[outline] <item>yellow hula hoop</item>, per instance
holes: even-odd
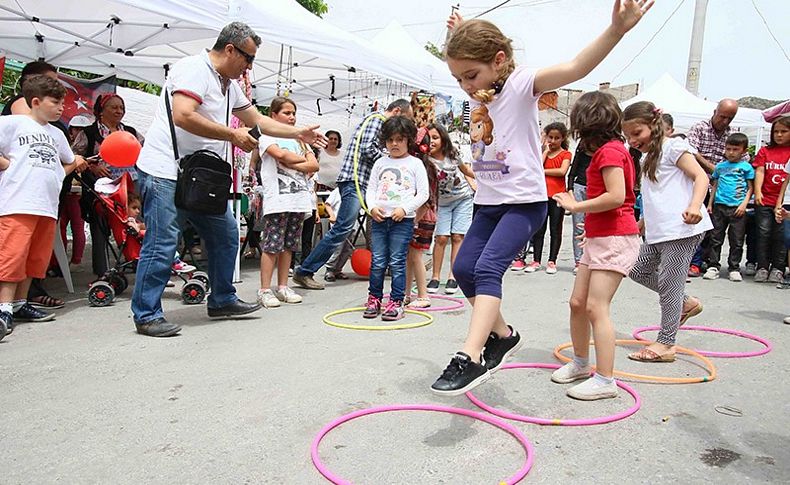
[[[651,382],[669,384],[689,384],[694,383],[709,382],[716,379],[717,375],[716,367],[711,360],[695,351],[684,347],[676,346],[676,352],[682,354],[691,356],[703,362],[709,375],[701,377],[686,377],[682,378],[676,377],[652,376],[631,373],[614,370],[613,376]],[[554,356],[564,364],[572,360],[561,352],[572,346],[572,341],[558,346],[554,349]],[[638,345],[645,346],[652,343],[638,340],[623,340],[617,339],[615,344],[630,345]],[[593,345],[594,341],[590,341],[590,345]]]
[[[346,313],[360,312],[366,309],[363,307],[354,307],[334,311],[327,314],[323,317],[323,322],[328,325],[339,328],[354,330],[367,330],[371,331],[394,330],[399,330],[416,328],[429,325],[434,322],[434,317],[428,313],[414,310],[406,309],[406,313],[424,317],[426,320],[417,322],[400,324],[382,325],[360,325],[339,323],[330,319],[335,316]]]
[[[361,189],[358,172],[359,162],[359,154],[362,135],[368,123],[375,118],[386,120],[386,116],[376,113],[367,117],[359,127],[355,140],[355,147],[353,159],[354,162],[353,167],[353,171],[355,186],[358,198],[364,211],[368,214],[370,213],[366,205]]]

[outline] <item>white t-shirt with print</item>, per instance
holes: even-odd
[[[388,156],[380,158],[376,161],[372,169],[365,197],[366,204],[369,210],[377,207],[381,209],[384,217],[390,217],[395,209],[403,208],[406,213],[405,217],[412,218],[416,216],[416,210],[429,199],[429,185],[426,171],[422,161],[415,157],[409,155],[405,157],[394,159]]]
[[[470,197],[473,195],[472,189],[460,169],[460,165],[464,162],[460,160],[455,160],[448,157],[441,161],[431,157],[430,159],[434,164],[437,170],[438,190],[438,199],[439,205],[447,205],[458,200]]]
[[[0,173],[0,216],[15,214],[26,214],[50,217],[56,220],[58,215],[59,193],[66,174],[62,163],[69,164],[74,163],[74,155],[63,132],[50,124],[41,125],[28,115],[11,115],[0,117],[0,154],[11,162],[9,167]]]
[[[228,126],[227,118],[228,100],[223,91],[221,75],[213,68],[207,52],[184,58],[175,63],[170,70],[158,102],[158,108],[151,126],[146,134],[146,142],[142,149],[136,166],[147,174],[175,181],[177,177],[177,164],[174,158],[172,140],[164,97],[169,94],[172,108],[172,94],[177,93],[189,96],[200,103],[196,111],[199,115],[221,125]],[[228,159],[229,142],[194,135],[177,126],[175,128],[179,156],[182,157],[199,150],[211,150],[224,159]],[[231,112],[244,110],[251,105],[236,81],[226,81]]]
[[[324,151],[320,151],[319,162],[318,183],[330,187],[336,187],[337,183],[337,179],[343,164],[344,154],[340,149],[337,154],[333,156]]]
[[[259,149],[261,157],[261,166],[260,170],[263,189],[263,205],[264,215],[276,213],[312,213],[315,207],[315,198],[308,185],[308,179],[305,173],[283,166],[265,151],[272,145],[278,145],[281,149],[299,154],[303,154],[298,141],[291,139],[274,138],[263,134],[259,140]]]
[[[645,223],[645,241],[650,244],[686,238],[705,232],[713,227],[707,211],[703,203],[700,208],[702,219],[698,224],[687,224],[683,222],[682,214],[688,207],[693,195],[694,182],[676,164],[684,153],[692,154],[691,147],[686,140],[678,138],[667,138],[662,145],[662,153],[656,173],[657,182],[653,182],[643,174],[641,180],[641,193],[643,201],[642,213]]]
[[[538,117],[538,102],[540,94],[533,94],[535,71],[519,65],[509,76],[502,90],[493,101],[485,105],[471,99],[470,126],[472,165],[478,187],[474,202],[481,205],[518,204],[544,201],[548,199],[544,174],[540,142],[540,127]]]

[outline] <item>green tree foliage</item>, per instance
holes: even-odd
[[[424,48],[429,52],[439,59],[443,61],[444,61],[444,56],[442,50],[432,42],[428,41],[425,45]]]
[[[329,8],[327,4],[322,0],[297,0],[300,5],[309,11],[320,17],[327,13]]]

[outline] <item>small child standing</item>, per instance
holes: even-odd
[[[788,253],[788,257],[790,260],[790,221],[788,218],[790,215],[790,153],[786,153],[787,161],[785,165],[785,171],[787,175],[780,190],[775,207],[775,219],[777,223],[783,224],[784,246]],[[783,116],[775,121],[772,127],[771,142],[779,146],[790,144],[790,116]],[[785,289],[790,288],[790,274],[786,274],[783,282],[777,285],[778,288]],[[783,322],[790,325],[790,317],[787,317]]]
[[[318,171],[318,163],[312,150],[297,140],[275,138],[264,135],[259,140],[259,150],[261,157],[261,179],[263,183],[263,217],[261,270],[261,286],[258,292],[258,301],[266,308],[280,307],[280,303],[301,303],[303,298],[287,286],[292,255],[301,248],[301,239],[304,220],[312,215],[314,207],[314,197],[310,192],[308,174]],[[293,101],[284,97],[276,97],[271,101],[270,116],[276,121],[295,126],[297,108]],[[271,281],[276,266],[278,290],[272,292]]]
[[[565,211],[552,197],[557,194],[566,191],[565,177],[570,167],[572,155],[568,150],[568,128],[562,123],[557,122],[547,125],[544,129],[545,139],[547,147],[543,154],[543,163],[548,199],[548,213],[543,225],[530,241],[533,248],[533,262],[526,266],[524,270],[527,274],[540,270],[545,234],[548,226],[550,233],[550,247],[546,269],[547,274],[557,274],[556,261],[562,244],[562,233]]]
[[[570,118],[573,136],[581,139],[582,150],[594,153],[586,174],[587,189],[586,200],[577,202],[572,195],[564,191],[558,193],[553,197],[560,207],[573,213],[586,213],[584,224],[585,243],[570,301],[571,314],[570,318],[574,355],[572,360],[552,374],[551,380],[558,383],[569,383],[582,378],[586,381],[567,390],[567,395],[579,400],[596,400],[616,397],[619,391],[614,378],[615,331],[610,316],[611,302],[622,280],[632,269],[639,253],[640,243],[639,230],[633,213],[635,174],[634,163],[620,136],[622,114],[615,96],[599,91],[583,94],[574,105]],[[594,336],[596,363],[596,374],[590,378],[589,351],[590,325]]]
[[[75,157],[63,132],[48,123],[61,119],[66,91],[57,80],[44,75],[35,75],[25,80],[23,94],[31,112],[27,115],[13,115],[0,117],[0,340],[13,330],[15,321],[48,321],[56,317],[31,306],[26,299],[32,278],[44,278],[52,251],[58,214],[59,193],[65,176],[75,170],[82,170],[87,165],[83,157]]]
[[[429,198],[428,178],[422,161],[408,154],[414,145],[417,129],[411,120],[403,116],[394,116],[384,122],[381,129],[381,144],[385,144],[389,155],[378,159],[372,168],[365,198],[372,221],[371,239],[372,259],[369,281],[369,294],[363,315],[364,318],[377,318],[380,313],[383,321],[395,321],[404,317],[403,301],[406,295],[406,261],[410,241],[413,235],[416,212]],[[391,270],[392,279],[390,297],[382,313],[384,278],[387,267]]]
[[[746,227],[746,209],[752,194],[755,171],[748,161],[743,160],[743,156],[747,153],[749,141],[747,136],[741,133],[733,133],[726,138],[725,151],[725,159],[716,165],[712,177],[712,190],[708,204],[708,212],[712,215],[713,227],[711,234],[711,244],[707,270],[703,277],[707,281],[719,278],[721,250],[726,232],[729,242],[728,272],[730,281],[741,282],[740,262],[742,258]]]
[[[706,231],[712,228],[710,218],[703,205],[708,186],[708,177],[692,154],[692,149],[688,142],[679,138],[666,138],[660,112],[651,102],[641,101],[628,106],[623,113],[623,130],[630,146],[645,154],[641,168],[641,192],[643,200],[643,212],[639,224],[644,230],[645,242],[641,247],[637,262],[629,276],[636,282],[658,293],[661,310],[661,326],[657,341],[628,356],[632,360],[644,362],[672,362],[675,358],[675,342],[679,326],[702,311],[702,302],[684,294],[687,272],[692,258]]]
[[[782,283],[786,262],[783,237],[783,226],[776,222],[774,213],[781,193],[781,187],[787,176],[785,167],[790,155],[790,117],[786,116],[772,122],[770,141],[768,145],[760,149],[753,160],[755,171],[754,189],[755,197],[755,216],[757,228],[757,271],[754,277],[754,282],[765,282]]]

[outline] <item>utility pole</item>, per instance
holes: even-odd
[[[703,44],[706,15],[708,0],[696,0],[688,63],[686,83],[686,89],[697,96],[698,93],[700,71],[701,67]]]

